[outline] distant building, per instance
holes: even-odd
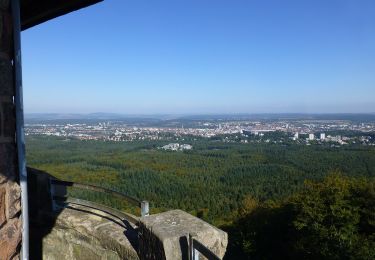
[[[192,145],[188,144],[181,144],[180,146],[180,150],[191,150],[192,149]]]
[[[191,150],[193,148],[192,145],[188,144],[181,144],[181,145],[178,143],[171,143],[166,145],[165,145],[161,147],[161,149],[166,150],[176,151]]]
[[[321,133],[320,136],[320,140],[325,140],[326,138],[326,137],[325,133]]]
[[[178,150],[180,145],[177,143],[171,143],[167,145],[164,145],[162,148],[162,149],[167,150],[177,151]]]
[[[309,140],[314,140],[315,138],[314,134],[309,134]]]

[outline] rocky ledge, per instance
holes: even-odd
[[[49,216],[49,221],[44,216],[45,223],[41,223],[32,227],[34,229],[32,233],[36,240],[40,237],[41,245],[33,245],[32,252],[35,259],[61,260],[80,259],[86,260],[107,259],[127,259],[131,260],[135,259],[139,259],[137,254],[138,238],[136,226],[130,223],[105,212],[84,206],[74,205],[70,205],[54,216]],[[53,223],[48,222],[53,221]]]

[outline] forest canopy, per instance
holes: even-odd
[[[370,259],[374,254],[374,233],[375,213],[374,202],[375,150],[373,146],[350,145],[338,147],[324,146],[263,143],[255,144],[225,143],[201,139],[192,143],[194,150],[173,152],[156,149],[166,143],[159,141],[110,142],[98,141],[85,141],[55,137],[28,136],[27,141],[28,166],[48,172],[60,179],[97,185],[116,190],[137,198],[150,201],[152,213],[178,208],[184,210],[228,231],[230,243],[227,254],[227,259],[239,259],[247,257],[257,259],[274,259],[276,255],[288,259]],[[95,201],[123,210],[130,210],[126,203],[101,195],[84,192],[74,192],[75,196]]]

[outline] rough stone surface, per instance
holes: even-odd
[[[12,46],[13,46],[12,31],[12,18],[10,12],[9,6],[9,2],[5,1],[1,1],[0,8],[0,52],[5,53],[8,57],[10,56],[13,49]]]
[[[1,260],[5,259],[5,260],[14,258],[14,256],[18,254],[17,249],[19,244],[21,240],[21,233],[19,232],[21,227],[21,222],[16,219],[12,219],[14,220],[8,220],[6,224],[6,225],[1,228],[0,237],[0,258]]]
[[[15,132],[15,124],[16,126],[15,119],[15,114],[14,105],[12,102],[12,97],[7,97],[8,101],[6,101],[2,100],[1,108],[1,112],[4,124],[2,128],[2,137],[7,139],[8,142],[12,142],[14,138]]]
[[[1,143],[0,141],[0,153],[1,157],[0,164],[0,184],[7,182],[9,180],[13,181],[19,177],[14,174],[16,171],[16,149],[14,144],[10,143]]]
[[[6,194],[6,190],[5,188],[0,186],[0,228],[6,221],[6,203],[5,205],[6,197],[5,199]]]
[[[0,0],[0,9],[7,9],[9,5],[9,0]]]
[[[49,230],[43,230],[43,223],[41,227],[33,225],[33,228],[42,233],[42,254],[41,258],[51,260],[64,260],[85,259],[89,260],[120,259],[139,260],[134,244],[137,240],[137,232],[134,225],[125,224],[120,220],[101,211],[82,206],[73,206],[70,208],[66,208],[56,216],[52,217],[54,220],[53,227]]]
[[[141,218],[140,222],[139,231],[140,240],[139,243],[139,254],[141,259],[164,259],[168,260],[181,259],[187,259],[188,251],[188,234],[194,234],[195,238],[218,256],[222,258],[225,253],[228,241],[228,237],[225,232],[181,210],[173,210],[170,211]]]
[[[0,57],[0,76],[1,74],[0,81],[0,96],[12,96],[14,91],[13,90],[13,78],[12,65],[10,60],[3,57]]]
[[[8,201],[7,206],[8,218],[11,219],[12,219],[19,216],[18,215],[21,211],[21,192],[18,183],[9,181],[8,184]]]

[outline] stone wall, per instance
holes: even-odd
[[[171,260],[180,259],[185,260],[189,259],[188,247],[189,235],[193,237],[221,259],[224,257],[228,241],[228,237],[227,233],[181,210],[171,210],[169,211],[140,218],[139,229],[139,246],[138,253],[141,260]],[[199,256],[199,259],[206,259],[202,256]]]
[[[56,214],[45,214],[42,223],[33,223],[30,227],[31,236],[30,247],[30,259],[67,260],[139,260],[136,249],[135,242],[137,242],[137,232],[134,225],[129,223],[125,223],[116,217],[103,211],[94,209],[86,206],[72,204]]]
[[[17,163],[17,153],[15,141],[15,113],[13,99],[14,94],[13,75],[13,69],[11,60],[13,43],[12,38],[12,33],[11,18],[9,6],[9,0],[0,0],[0,259],[18,259],[21,239],[21,230],[22,226],[20,218],[20,212],[21,208],[20,201],[20,188],[18,178]]]

